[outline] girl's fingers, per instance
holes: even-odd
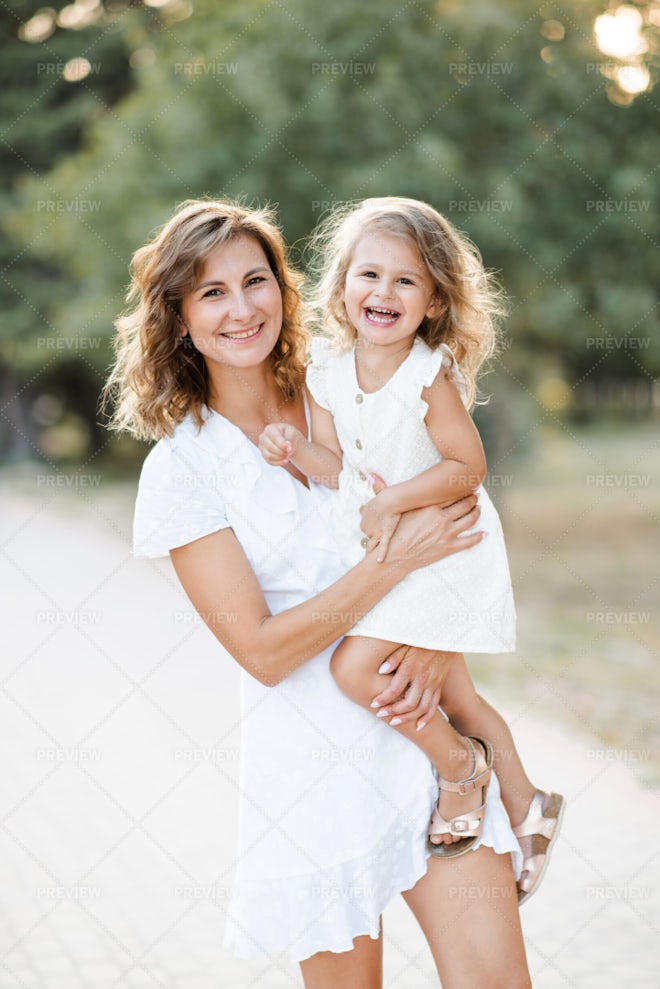
[[[388,531],[384,531],[381,533],[377,558],[377,562],[384,562],[386,558],[387,552],[394,530]]]
[[[387,486],[386,482],[377,474],[373,472],[369,472],[368,477],[371,483],[373,489],[376,494],[380,493],[380,491],[384,490]]]

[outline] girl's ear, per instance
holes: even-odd
[[[434,293],[431,298],[427,309],[425,315],[427,317],[434,317],[438,315],[442,308],[441,301],[436,293]]]

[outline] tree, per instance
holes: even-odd
[[[504,380],[559,410],[580,378],[646,380],[660,368],[660,338],[652,289],[658,208],[649,183],[658,158],[656,112],[650,90],[632,98],[617,85],[611,60],[597,48],[593,26],[605,3],[594,0],[531,9],[521,0],[497,4],[425,1],[365,0],[357,10],[350,2],[265,4],[254,0],[229,0],[220,10],[209,0],[198,0],[192,15],[168,26],[155,40],[138,38],[141,55],[136,88],[118,107],[87,127],[84,149],[60,162],[46,180],[61,198],[80,188],[100,206],[93,217],[57,216],[43,237],[43,220],[29,206],[43,194],[44,180],[26,180],[16,234],[37,241],[43,264],[64,263],[69,278],[67,299],[55,299],[47,314],[59,333],[70,339],[100,342],[90,358],[99,371],[108,360],[113,317],[120,310],[130,254],[181,199],[207,194],[278,203],[288,240],[304,238],[330,202],[396,192],[430,200],[476,240],[489,267],[499,270],[513,306],[507,328],[514,345],[500,358]],[[631,338],[646,343],[634,356],[624,343]],[[544,383],[555,378],[568,384],[553,393]]]
[[[51,317],[70,296],[74,278],[66,260],[50,249],[50,231],[64,213],[73,216],[94,211],[95,201],[81,190],[57,190],[48,180],[47,173],[80,148],[85,127],[109,111],[133,86],[128,39],[145,15],[116,2],[111,12],[100,4],[72,4],[46,8],[34,0],[17,0],[12,7],[0,7],[0,117],[3,126],[0,147],[1,187],[0,296],[3,318],[0,330],[0,392],[3,408],[0,448],[6,456],[20,455],[34,448],[29,403],[24,400],[31,376],[62,362],[70,366],[70,351],[58,349],[59,332]],[[33,184],[22,200],[22,211],[39,230],[38,238],[21,239],[16,216],[18,196],[30,178]],[[69,406],[90,390],[90,375],[85,373],[85,365],[77,362],[76,386],[69,392]],[[89,399],[79,401],[79,411],[89,418]]]

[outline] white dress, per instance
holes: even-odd
[[[425,834],[437,791],[434,773],[426,757],[414,745],[340,693],[329,672],[330,646],[274,687],[267,688],[243,670],[241,678],[241,762],[236,890],[228,908],[225,942],[240,957],[251,958],[285,952],[296,962],[322,950],[347,951],[357,935],[378,936],[380,914],[394,895],[413,886],[426,870]],[[207,411],[200,431],[189,417],[148,453],[141,475],[134,522],[134,553],[139,556],[164,556],[170,549],[231,526],[255,571],[273,614],[305,601],[339,578],[344,570],[333,543],[328,492],[313,484],[307,489],[284,470],[268,465],[240,430],[217,413]],[[482,841],[500,853],[512,853],[516,870],[520,865],[520,851],[492,780]]]
[[[316,402],[332,413],[343,456],[343,465],[333,511],[335,534],[344,566],[353,566],[364,555],[364,534],[360,528],[359,508],[374,496],[366,476],[369,471],[377,472],[389,486],[410,479],[443,460],[423,422],[429,406],[420,396],[424,387],[430,386],[444,364],[462,393],[464,381],[446,344],[433,351],[417,336],[408,356],[386,384],[376,392],[366,393],[358,386],[354,349],[337,353],[326,339],[313,340],[312,362],[307,371],[307,384]],[[481,513],[477,528],[488,532],[488,537],[471,549],[445,558],[406,577],[351,629],[351,633],[434,649],[461,652],[503,653],[515,649],[515,609],[501,523],[487,492],[480,486],[478,496]]]

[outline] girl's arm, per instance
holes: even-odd
[[[311,430],[313,439],[309,441],[296,427],[286,423],[269,424],[259,437],[259,448],[265,460],[275,466],[281,466],[290,461],[301,473],[317,483],[333,488],[338,487],[338,477],[342,467],[342,454],[331,413],[317,404],[308,391]]]
[[[369,554],[340,579],[310,600],[274,615],[270,611],[256,577],[238,540],[231,529],[223,529],[170,551],[175,570],[194,607],[219,641],[244,669],[263,684],[274,685],[345,633],[400,580],[415,569],[477,544],[482,533],[461,536],[478,520],[479,510],[474,496],[443,509],[434,507],[410,513],[404,518],[390,547],[390,559],[385,567],[378,565],[373,554]]]
[[[431,438],[442,457],[442,461],[413,478],[386,488],[367,503],[362,512],[362,529],[370,538],[367,550],[379,545],[379,559],[384,560],[390,538],[403,512],[433,504],[446,505],[474,491],[483,481],[486,475],[486,463],[481,439],[454,383],[445,369],[441,368],[432,385],[422,391],[422,398],[429,404],[425,422]]]

